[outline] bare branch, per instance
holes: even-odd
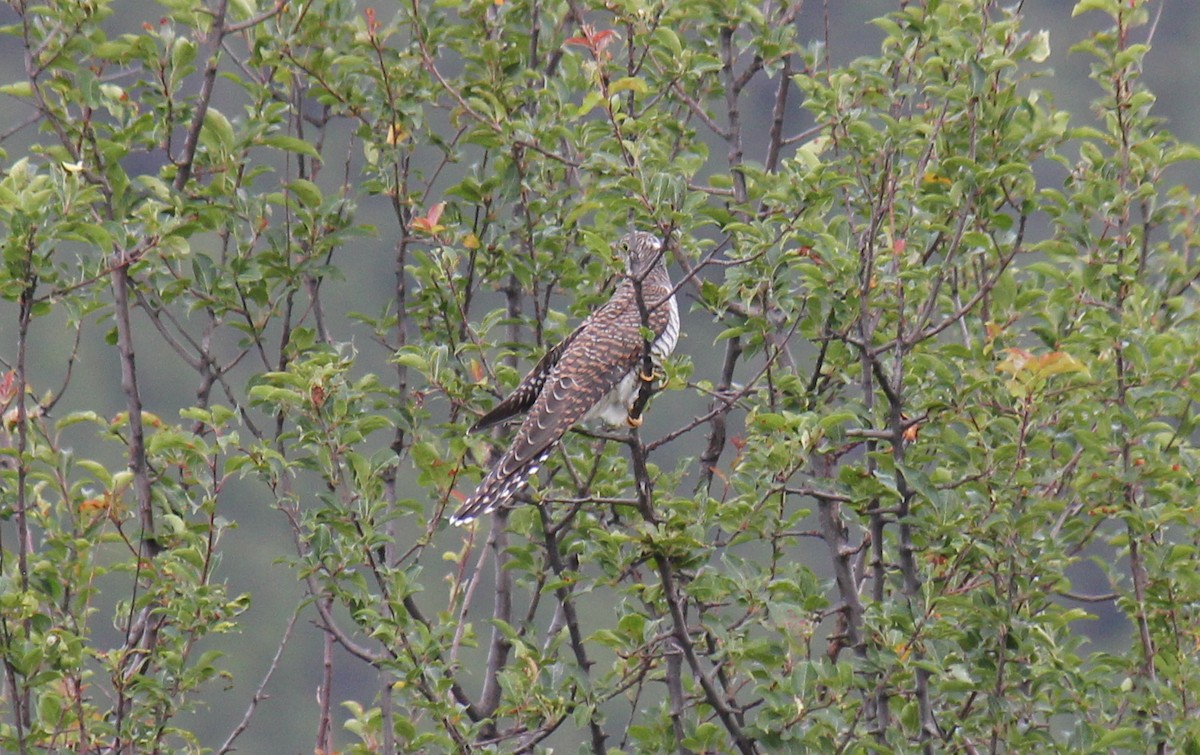
[[[255,691],[242,718],[227,737],[218,750],[218,755],[222,755],[233,751],[235,741],[248,727],[256,711],[258,704],[268,698],[266,688],[278,667],[284,651],[289,641],[300,614],[299,606],[292,614],[289,619],[274,655],[259,685]]]

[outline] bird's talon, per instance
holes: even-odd
[[[640,379],[644,382],[649,383],[655,381],[657,377],[657,373],[652,371],[648,375],[644,374],[639,371],[638,375]]]
[[[627,421],[628,425],[632,428],[639,428],[643,423],[643,418],[641,415],[635,416],[631,414],[627,416]]]

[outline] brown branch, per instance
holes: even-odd
[[[685,707],[685,701],[681,675],[683,656],[683,651],[674,637],[669,637],[664,643],[664,654],[667,667],[665,675],[665,682],[668,692],[672,727],[679,755],[693,755],[693,751],[684,745],[685,731],[683,718]]]
[[[326,755],[333,752],[332,743],[332,728],[331,705],[332,700],[334,636],[326,631],[322,639],[322,675],[317,689],[318,721],[314,752]],[[325,611],[329,610],[333,601],[329,595],[316,596],[316,601],[325,606]]]
[[[729,391],[733,383],[734,372],[742,351],[740,336],[735,335],[727,341],[724,359],[716,392],[710,411],[714,413],[710,421],[711,427],[706,447],[699,459],[699,479],[696,489],[710,492],[716,466],[727,440],[726,417],[734,404],[724,402],[720,397]]]
[[[746,179],[742,169],[742,160],[743,156],[740,126],[740,112],[738,104],[740,89],[734,75],[734,64],[735,56],[732,43],[734,27],[723,27],[719,36],[722,62],[722,73],[725,79],[725,88],[727,115],[729,126],[724,138],[728,146],[728,162],[733,182],[735,203],[744,204],[748,199]]]
[[[150,477],[146,459],[144,428],[130,316],[128,263],[113,269],[112,280],[118,349],[121,366],[121,385],[125,397],[129,425],[128,458],[129,468],[133,475],[133,484],[142,536],[140,558],[154,558],[162,549],[155,539]],[[125,252],[125,260],[129,262],[136,258],[136,252]]]
[[[195,111],[179,158],[174,161],[178,171],[173,185],[176,191],[182,191],[192,176],[196,152],[199,145],[199,139],[210,104],[219,66],[221,43],[225,32],[224,25],[229,0],[218,0],[217,7],[213,14],[213,20],[209,32],[209,57],[203,75],[200,91],[195,104]]]
[[[1092,595],[1088,594],[1077,593],[1069,591],[1056,591],[1055,594],[1066,599],[1078,602],[1091,603],[1112,602],[1117,600],[1121,597],[1120,593],[1112,592]]]
[[[443,671],[444,676],[451,682],[451,694],[456,702],[462,707],[472,721],[478,721],[484,719],[477,707],[470,699],[459,683],[447,672]],[[411,595],[407,595],[403,598],[402,602],[406,610],[412,618],[422,623],[427,630],[432,631],[435,627],[422,613]],[[423,683],[422,685],[425,691],[432,693]],[[416,659],[415,654],[411,656],[415,663]],[[437,698],[430,696],[431,700]],[[406,650],[412,651],[406,646]]]
[[[237,33],[261,24],[270,19],[282,13],[287,6],[287,0],[276,0],[275,5],[271,8],[243,21],[227,25],[223,30],[224,35]]]
[[[32,546],[27,518],[28,490],[28,411],[26,401],[28,379],[26,362],[29,331],[37,282],[36,272],[33,268],[34,257],[32,232],[25,243],[25,258],[21,261],[25,280],[18,299],[17,358],[13,376],[13,399],[16,403],[17,439],[16,458],[17,488],[13,511],[17,527],[17,557],[21,591],[29,591],[28,559]],[[12,707],[14,724],[20,753],[27,753],[25,732],[32,727],[31,706],[31,691],[28,684],[20,685],[17,679],[17,671],[11,655],[12,631],[7,616],[0,616],[0,636],[4,643],[3,661],[6,682]],[[6,549],[0,546],[0,571],[4,571]],[[25,636],[31,635],[29,618],[23,621]]]
[[[546,551],[547,562],[553,571],[560,584],[555,589],[563,621],[567,627],[570,644],[578,666],[585,677],[589,676],[592,663],[588,656],[583,632],[581,631],[572,593],[565,585],[563,579],[566,569],[561,557],[557,531],[546,507],[538,506]],[[595,709],[589,717],[589,729],[593,755],[604,755],[607,736],[601,728]]]
[[[836,661],[842,647],[849,646],[860,659],[865,659],[867,650],[863,638],[862,629],[865,610],[859,595],[858,581],[854,574],[853,559],[859,549],[851,546],[848,539],[848,529],[841,515],[840,502],[824,497],[819,497],[817,510],[822,536],[828,547],[834,572],[834,579],[841,601],[841,612],[837,635],[831,639],[827,651],[829,657]],[[822,468],[829,466],[827,461],[821,461]]]
[[[1027,218],[1023,213],[1019,220],[1018,234],[1011,249],[1000,261],[990,278],[984,282],[971,298],[938,324],[927,327],[906,339],[906,344],[910,346],[937,335],[952,325],[973,309],[985,297],[991,292],[1013,260],[1023,249],[1023,239]],[[882,353],[896,346],[898,342],[890,342],[878,348],[875,353]]]
[[[756,389],[759,382],[765,375],[772,364],[779,358],[783,351],[783,345],[787,343],[800,324],[798,318],[792,325],[781,344],[776,345],[760,369],[743,387],[733,394],[718,398],[720,405],[704,414],[694,418],[686,424],[646,445],[647,451],[652,451],[673,441],[696,427],[709,421],[719,413],[723,412]]]
[[[773,107],[768,146],[765,168],[768,172],[775,172],[778,168],[783,142],[783,125],[786,113],[788,97],[791,86],[791,73],[792,55],[784,55],[782,68]]]
[[[300,613],[298,608],[291,615],[272,659],[259,685],[253,695],[242,718],[219,748],[218,755],[222,755],[233,751],[235,741],[248,727],[260,702],[268,698],[266,688],[278,667],[284,650],[288,643]]]
[[[702,104],[688,94],[677,81],[671,81],[670,88],[676,95],[689,109],[699,119],[715,134],[724,140],[730,138],[730,129],[723,128],[707,113]]]
[[[204,364],[202,356],[194,356],[188,347],[203,355],[204,350],[179,323],[170,310],[160,306],[161,302],[155,296],[154,301],[150,301],[149,297],[140,290],[136,289],[133,292],[141,309],[150,319],[152,323],[163,339],[190,368],[195,371],[203,371]],[[171,332],[163,321],[164,315],[181,335],[182,341]]]
[[[492,617],[494,621],[484,677],[484,683],[478,704],[480,715],[491,719],[500,705],[502,691],[500,676],[507,662],[511,644],[499,623],[512,625],[512,583],[511,574],[507,568],[508,556],[507,550],[508,542],[507,533],[508,509],[500,508],[492,517],[492,529],[487,546],[494,554],[495,570],[495,587]],[[495,736],[495,721],[481,727],[479,735],[481,740]]]
[[[669,554],[662,552],[651,542],[650,546],[672,622],[672,632],[694,676],[700,684],[707,704],[716,712],[717,716],[741,753],[748,755],[758,752],[754,740],[743,731],[736,714],[712,680],[702,667],[689,631],[684,608],[684,601],[678,590],[674,560]],[[653,483],[647,467],[647,447],[642,443],[637,427],[632,427],[627,442],[630,449],[632,464],[641,513],[646,522],[655,523],[659,521],[653,508]]]

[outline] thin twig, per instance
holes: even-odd
[[[235,741],[248,727],[260,702],[268,698],[266,688],[278,667],[284,651],[289,641],[300,614],[299,606],[291,615],[269,666],[251,699],[242,718],[231,732],[218,750],[218,755],[222,755],[232,751]]]

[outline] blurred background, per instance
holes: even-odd
[[[241,634],[206,641],[206,648],[223,650],[234,673],[222,692],[204,694],[205,706],[179,722],[197,732],[204,747],[218,747],[241,718],[271,660],[288,619],[305,594],[292,569],[279,561],[295,552],[288,523],[249,482],[230,485],[219,508],[238,525],[226,535],[219,574],[232,594],[250,592],[253,604],[243,616]],[[395,217],[384,198],[359,196],[357,221],[381,229],[377,237],[356,240],[352,257],[340,257],[346,281],[328,281],[324,290],[331,332],[353,338],[358,354],[358,373],[391,373],[387,354],[371,340],[369,331],[346,316],[349,311],[379,312],[391,301]],[[312,752],[321,651],[321,633],[303,616],[253,722],[239,741],[240,752],[297,753]],[[1153,36],[1144,79],[1157,97],[1157,114],[1181,141],[1200,143],[1200,1],[1163,0]],[[1087,13],[1072,19],[1073,0],[1030,0],[1023,4],[1027,31],[1048,30],[1052,51],[1048,66],[1054,73],[1032,83],[1082,124],[1098,91],[1088,78],[1091,58],[1068,50],[1099,23]],[[833,66],[876,52],[881,35],[868,21],[897,7],[895,0],[808,0],[797,22],[801,41],[826,38]],[[110,417],[125,409],[116,351],[102,339],[108,323],[97,323],[85,330],[73,383],[55,413],[89,409]],[[169,422],[178,421],[178,411],[193,398],[194,374],[152,333],[138,340],[144,407]],[[36,393],[60,384],[75,336],[53,316],[36,320],[29,366]],[[715,371],[718,351],[711,348],[715,331],[705,317],[690,324],[684,311],[686,338],[678,349],[695,360],[697,378]],[[106,30],[111,35],[135,31],[163,15],[162,5],[146,0],[116,0]],[[378,685],[373,673],[362,664],[343,659],[336,665],[338,696],[371,703]],[[747,155],[761,154],[773,95],[770,80],[758,79],[760,110],[746,109]],[[0,34],[0,84],[24,79],[23,50],[20,37]],[[123,448],[95,440],[94,429],[81,429],[70,438],[81,454],[120,467]],[[656,409],[690,417],[705,411],[705,398],[682,391],[658,399]],[[1129,629],[1098,606],[1099,619],[1084,629],[1095,643],[1122,639]],[[9,365],[15,358],[14,305],[0,302],[0,357]],[[0,96],[0,134],[13,130],[31,115],[26,101]],[[3,141],[5,166],[24,155],[42,136],[26,128]],[[459,548],[461,530],[443,530],[438,550]],[[790,132],[807,125],[798,96],[793,99]],[[1200,176],[1194,167],[1172,178],[1198,189]],[[237,103],[223,102],[220,86],[214,106],[231,115],[239,112]],[[113,636],[96,640],[119,645],[120,636],[107,621],[95,622]],[[0,25],[17,21],[13,10],[0,4]],[[395,11],[384,1],[373,6],[382,20]],[[763,123],[761,141],[754,143],[756,117]],[[351,737],[339,730],[334,741],[345,744]],[[330,143],[327,154],[338,154],[339,145]],[[605,612],[607,606],[591,605],[590,610]],[[149,327],[142,317],[134,329]]]

